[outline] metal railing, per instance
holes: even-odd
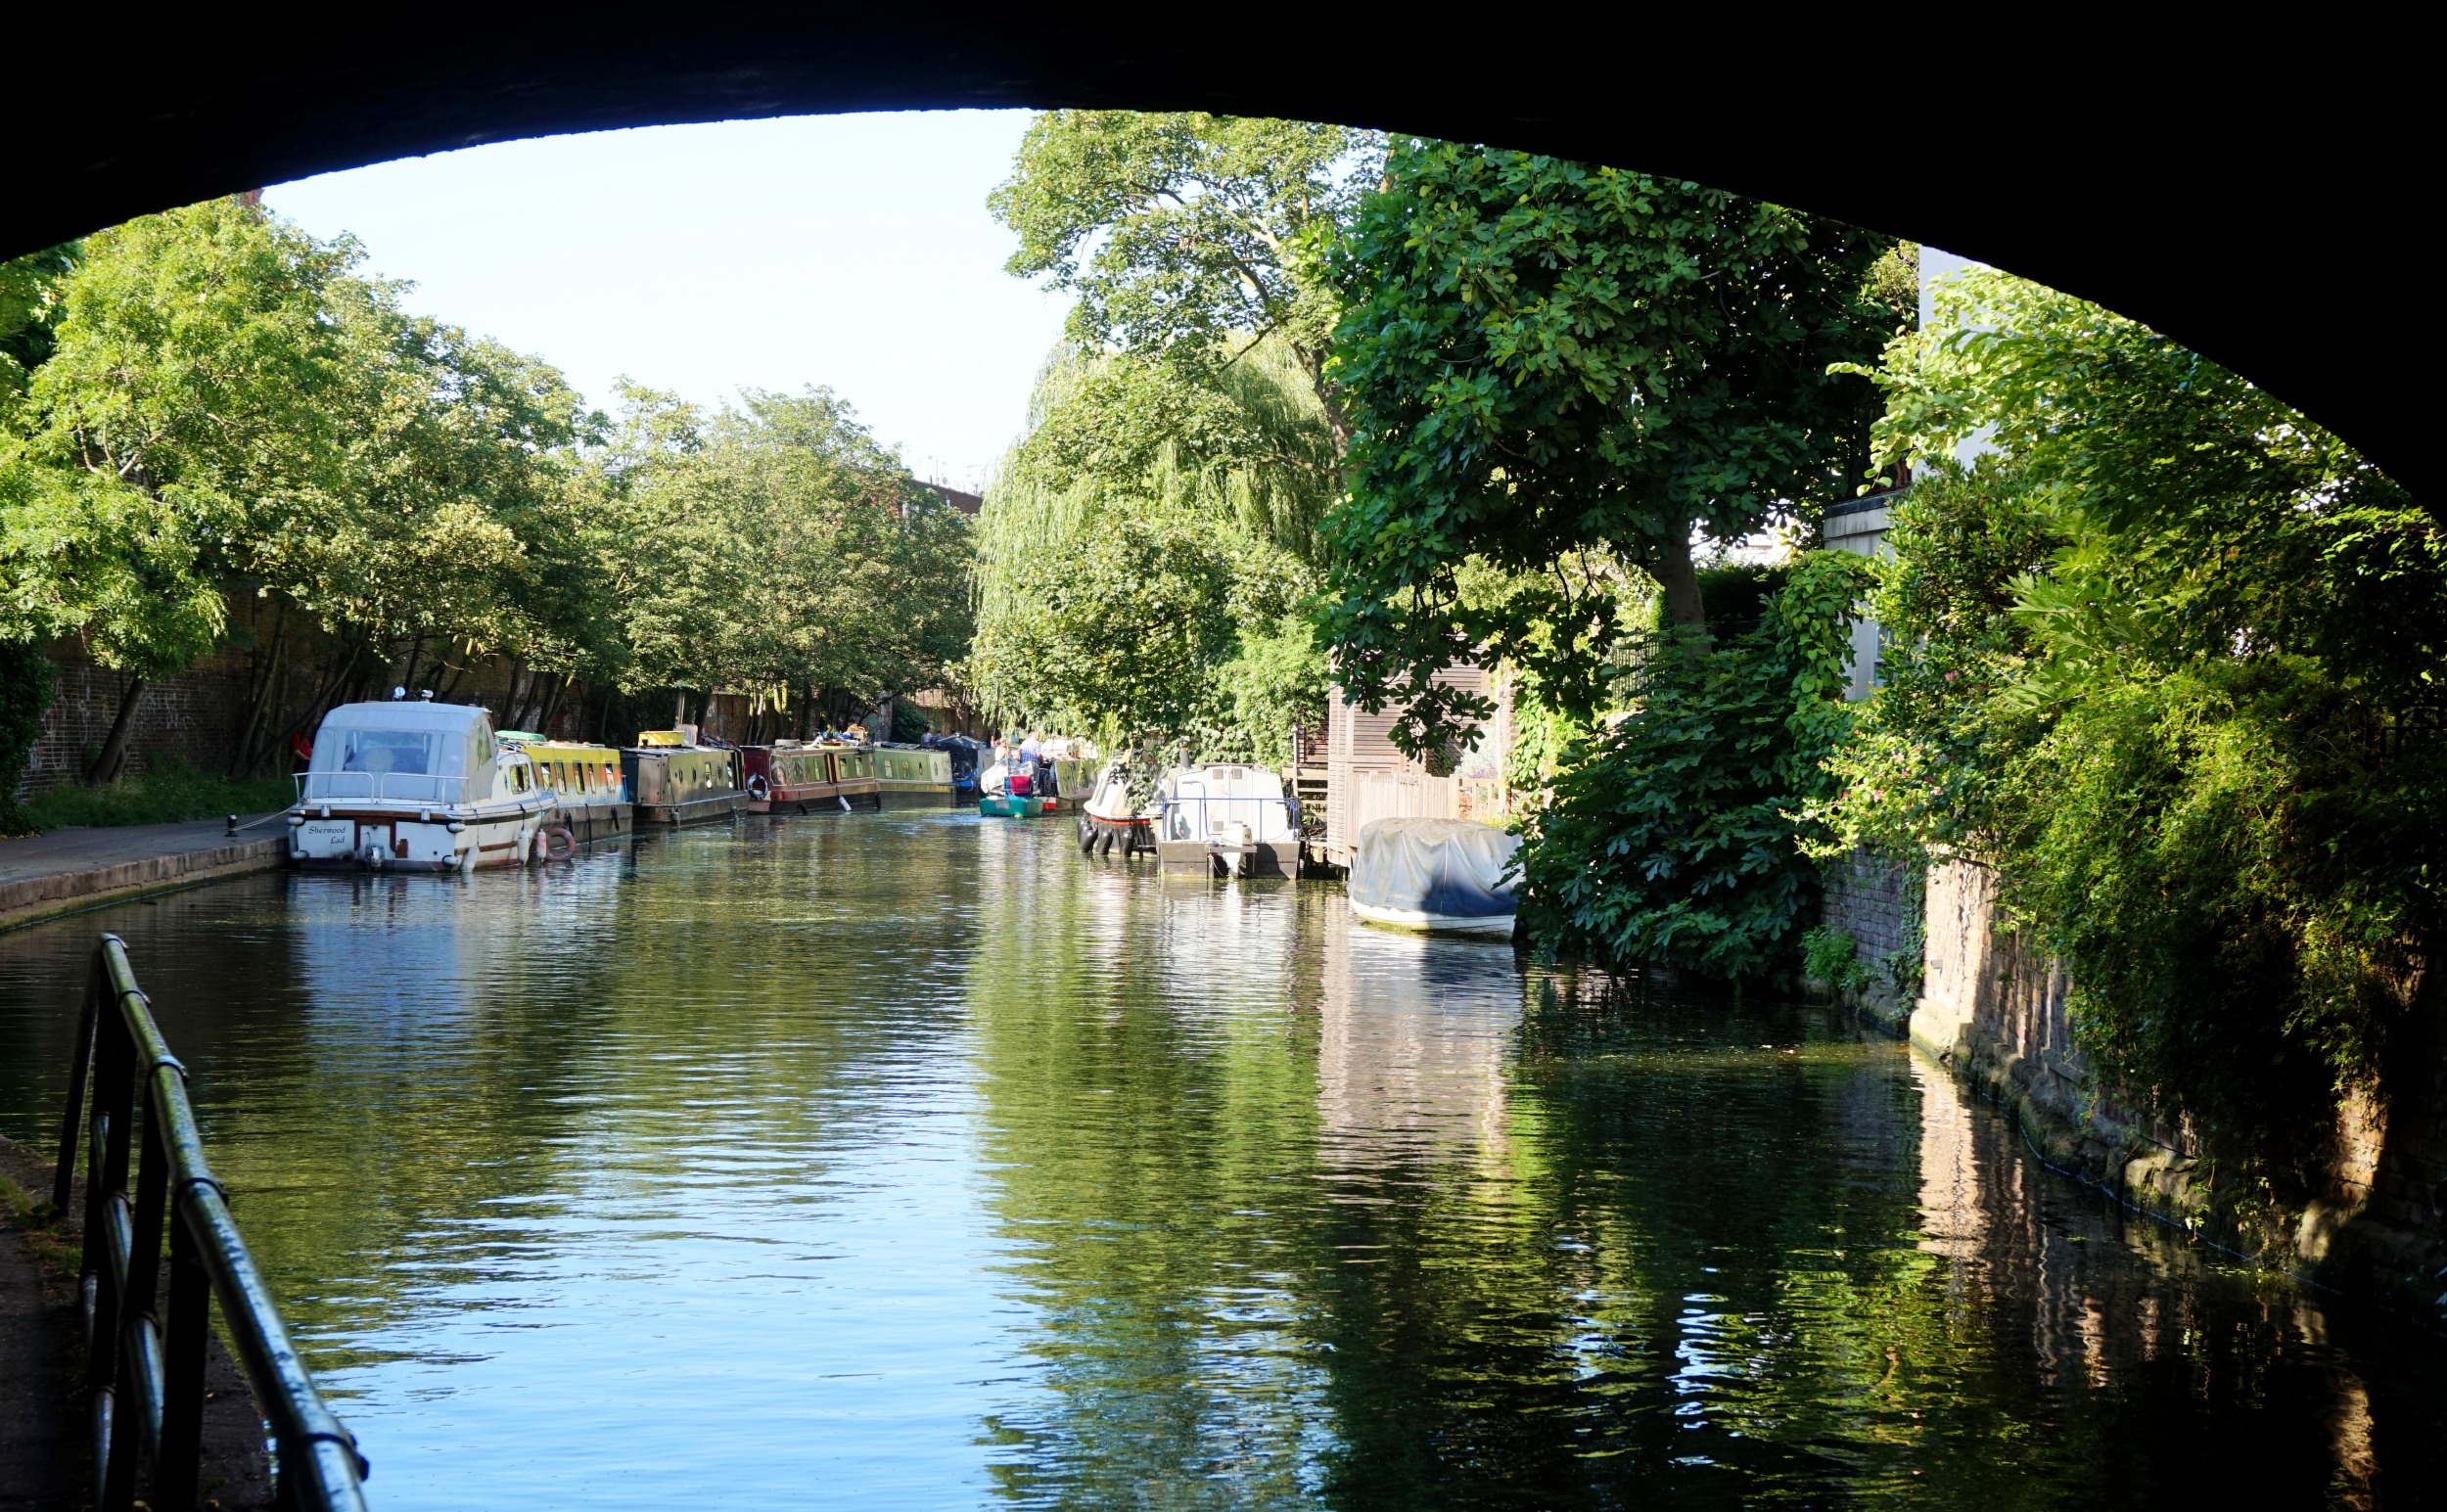
[[[341,801],[390,801],[454,804],[462,802],[468,779],[463,776],[393,772],[376,773],[356,771],[313,772],[295,773],[300,805]]]
[[[230,1347],[263,1412],[277,1452],[278,1507],[318,1512],[362,1512],[365,1466],[351,1437],[318,1396],[229,1212],[225,1192],[208,1168],[185,1087],[185,1070],[162,1039],[117,936],[103,935],[93,955],[62,1128],[53,1203],[66,1212],[82,1138],[87,1153],[81,1281],[94,1458],[94,1504],[106,1512],[128,1512],[139,1495],[157,1512],[197,1507],[206,1357],[212,1301],[220,1305]],[[167,1296],[159,1296],[165,1228],[169,1252]],[[128,1193],[129,1163],[139,1149],[134,1195]]]
[[[1167,840],[1216,840],[1223,825],[1238,822],[1247,825],[1251,841],[1286,843],[1298,840],[1300,831],[1297,802],[1287,797],[1273,798],[1228,795],[1187,795],[1162,798],[1158,831]],[[1270,806],[1282,815],[1282,834],[1270,834],[1266,818]]]

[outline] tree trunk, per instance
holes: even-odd
[[[231,776],[238,777],[251,775],[256,763],[260,727],[273,705],[285,677],[286,626],[284,614],[275,634],[269,657],[250,703],[246,718],[232,749]]]
[[[403,664],[398,674],[398,681],[394,686],[404,690],[412,698],[417,691],[416,673],[421,660],[426,637],[420,633],[411,640]]]
[[[550,739],[552,732],[552,726],[571,685],[571,676],[557,674],[549,697],[546,701],[539,716],[537,730]]]
[[[527,661],[523,657],[514,660],[500,710],[496,719],[496,728],[518,728],[514,718],[521,700],[521,684],[526,675]]]
[[[1664,591],[1669,614],[1676,626],[1697,631],[1703,640],[1706,636],[1706,616],[1690,551],[1688,537],[1686,533],[1666,539],[1660,546],[1656,574]]]
[[[144,678],[131,676],[124,692],[114,723],[99,754],[86,774],[86,784],[96,786],[111,782],[117,777],[123,764],[134,727],[134,718],[148,684]]]

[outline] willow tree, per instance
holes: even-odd
[[[1293,725],[1315,721],[1322,710],[1325,670],[1299,609],[1314,580],[1318,522],[1328,504],[1334,440],[1296,353],[1281,344],[1261,344],[1197,390],[1127,353],[1055,352],[1033,393],[1030,435],[1004,458],[980,518],[977,636],[968,670],[985,707],[1006,721],[1049,723],[1113,739],[1182,741],[1209,755],[1282,759]]]

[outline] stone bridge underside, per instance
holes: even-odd
[[[2255,25],[2241,13],[2198,14],[2166,34],[2144,34],[2136,18],[1950,13],[1941,24],[1851,11],[1800,18],[1748,8],[1197,8],[982,5],[656,5],[612,1],[587,7],[192,8],[179,15],[45,6],[12,24],[15,172],[0,213],[0,255],[16,254],[169,206],[379,160],[528,136],[690,121],[875,110],[1077,106],[1222,112],[1323,119],[1516,147],[1689,177],[1937,245],[2093,298],[2184,341],[2291,401],[2433,500],[2424,414],[2398,352],[2430,349],[2439,319],[2419,271],[2436,257],[2417,226],[2429,177],[2413,111],[2421,47],[2404,31],[2327,11]]]

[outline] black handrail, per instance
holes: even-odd
[[[158,1512],[196,1508],[209,1307],[217,1298],[234,1352],[264,1413],[277,1452],[278,1507],[305,1512],[365,1512],[361,1483],[368,1471],[352,1438],[320,1398],[229,1212],[225,1191],[209,1171],[185,1087],[185,1070],[163,1042],[117,937],[105,934],[93,954],[62,1125],[53,1204],[66,1211],[81,1136],[88,1135],[81,1282],[94,1455],[95,1505],[105,1512],[128,1512],[144,1480],[147,1504]],[[138,1105],[145,1115],[133,1201],[127,1182]],[[167,1298],[156,1297],[166,1226],[170,1260]]]

